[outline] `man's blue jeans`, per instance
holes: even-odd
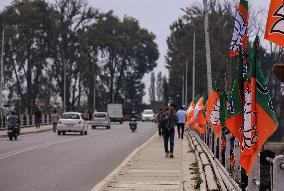
[[[174,149],[174,142],[175,132],[174,128],[170,129],[168,129],[164,128],[163,131],[164,147],[166,153],[168,153],[169,152],[168,148],[169,140],[170,142],[170,152],[173,153]]]

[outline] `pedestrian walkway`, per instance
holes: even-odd
[[[166,191],[190,190],[190,191],[194,190],[195,180],[197,175],[196,170],[196,161],[195,156],[188,145],[188,140],[175,139],[175,143],[174,158],[165,157],[163,146],[163,138],[156,135],[153,139],[137,152],[121,169],[117,174],[113,177],[101,188],[96,190],[111,191],[125,191],[132,190],[139,191],[146,190],[151,191],[155,190],[160,191],[168,190]]]
[[[21,130],[20,135],[27,134],[38,133],[52,130],[53,126],[52,128],[52,125],[43,125],[39,128],[34,127],[36,126],[30,127],[21,128]],[[7,135],[7,130],[1,130],[0,133],[0,137],[6,137]]]

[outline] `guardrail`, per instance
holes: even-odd
[[[239,166],[240,150],[240,143],[229,134],[226,135],[226,140],[225,151],[222,152],[222,142],[220,138],[216,143],[214,133],[210,127],[208,126],[205,134],[201,135],[199,133],[192,131],[189,132],[188,137],[191,147],[195,152],[196,157],[201,164],[199,164],[200,170],[204,173],[204,177],[206,181],[206,190],[214,190],[217,184],[218,190],[243,190],[256,191],[263,190],[284,191],[284,155],[275,156],[275,153],[269,150],[264,150],[260,152],[255,161],[251,176],[247,178],[245,171]],[[212,174],[215,177],[212,179]],[[219,137],[221,137],[220,133]]]
[[[26,127],[35,126],[35,116],[33,115],[21,115],[20,118],[20,127]],[[51,114],[43,114],[41,118],[41,124],[44,125],[50,124],[52,123],[51,120]],[[7,127],[7,116],[5,116],[2,118],[1,125],[0,129],[6,129]]]

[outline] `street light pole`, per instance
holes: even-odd
[[[3,83],[4,79],[3,74],[4,74],[3,70],[4,54],[4,36],[5,38],[4,31],[4,27],[3,25],[2,38],[1,54],[1,62],[0,71],[1,69],[0,73],[1,77],[0,75],[0,108],[1,116],[2,118],[3,103],[2,104],[3,100],[2,98],[3,90]]]
[[[96,104],[96,94],[95,96],[96,92],[95,86],[96,80],[96,76],[94,73],[94,85],[93,89],[94,87],[93,95],[94,93],[93,98],[93,112],[95,112]]]
[[[208,13],[207,0],[203,0],[204,10],[205,18],[204,16],[204,21],[205,39],[206,56],[207,70],[207,81],[208,95],[209,95],[212,89],[212,82],[211,65],[211,60],[210,56],[211,52],[210,50],[209,35],[209,24]]]
[[[188,103],[187,104],[188,100],[187,101],[188,93],[188,60],[186,60],[186,70],[185,85],[185,98],[184,105],[187,105]]]
[[[193,60],[192,71],[193,69],[192,73],[193,71],[192,80],[192,99],[194,99],[195,95],[195,32],[194,30],[193,37]]]
[[[63,101],[63,109],[65,113],[66,111],[66,59],[64,59],[63,68],[64,71],[62,72],[64,73],[63,76],[64,74],[63,80],[64,85],[63,92],[64,90],[63,94],[64,94],[63,98],[64,96]]]
[[[185,84],[184,86],[185,83],[184,74],[183,72],[182,79],[182,105],[184,105],[184,101],[185,93],[184,95],[185,90],[184,92],[185,87],[184,89]]]

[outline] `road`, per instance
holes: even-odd
[[[92,188],[113,170],[136,148],[142,144],[147,140],[156,132],[156,125],[150,122],[138,123],[138,130],[134,133],[131,132],[126,121],[123,125],[116,124],[112,124],[112,128],[109,131],[104,128],[99,128],[95,130],[89,130],[88,136],[81,136],[75,133],[70,133],[64,136],[59,136],[52,131],[38,134],[20,136],[18,141],[8,141],[8,138],[0,138],[0,191],[88,191]]]

